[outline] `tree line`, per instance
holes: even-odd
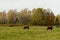
[[[18,12],[17,10],[11,10],[13,9],[9,10],[6,14],[6,11],[0,12],[0,24],[14,24],[27,25],[25,24],[34,25],[59,25],[60,23],[60,15],[55,16],[52,10],[48,9],[38,8],[34,8],[33,10],[29,10],[26,8]]]

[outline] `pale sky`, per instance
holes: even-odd
[[[0,11],[2,11],[6,10],[7,11],[11,9],[17,9],[17,11],[19,11],[25,8],[31,9],[36,8],[49,8],[53,11],[55,15],[60,14],[60,0],[0,0]]]

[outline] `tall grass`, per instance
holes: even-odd
[[[0,27],[0,40],[60,40],[60,28],[58,28],[54,27],[52,31],[50,30],[49,29],[47,32],[46,27],[35,26],[31,26],[29,30],[25,29],[27,30],[23,29],[23,26],[19,26],[21,27]]]

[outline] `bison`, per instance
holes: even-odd
[[[48,30],[52,30],[54,28],[52,26],[48,26],[47,29]]]
[[[10,25],[10,27],[13,27],[13,25]]]
[[[29,25],[25,25],[23,29],[29,29]]]
[[[10,27],[13,27],[15,25],[11,24],[10,23]]]

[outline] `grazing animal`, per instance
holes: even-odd
[[[52,26],[48,26],[47,29],[48,30],[52,30],[54,28]]]
[[[14,27],[12,25],[9,27]]]
[[[23,29],[29,29],[29,25],[25,25]]]
[[[13,27],[13,24],[11,24],[10,27]]]

